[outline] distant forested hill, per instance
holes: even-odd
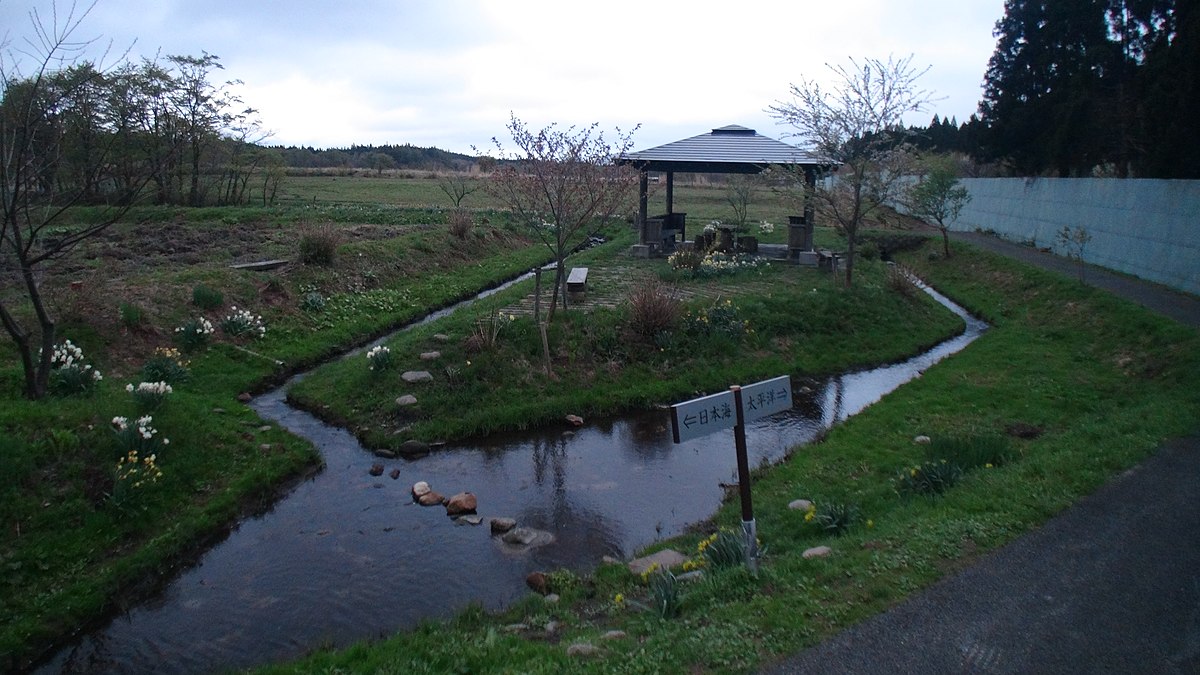
[[[428,170],[467,170],[475,161],[474,157],[430,147],[419,147],[407,144],[375,146],[354,145],[348,148],[317,149],[309,147],[274,147],[283,156],[285,166],[303,168],[363,168],[380,170],[396,168]]]

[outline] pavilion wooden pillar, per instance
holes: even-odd
[[[667,171],[666,174],[666,214],[673,214],[673,182],[674,172]]]
[[[804,207],[804,217],[806,225],[805,242],[805,250],[813,251],[813,235],[815,224],[815,207],[816,171],[815,167],[808,166],[804,168],[805,178]]]
[[[639,195],[639,203],[637,221],[637,226],[639,234],[639,243],[644,245],[649,243],[646,236],[646,223],[648,215],[648,172],[644,170],[640,172]]]

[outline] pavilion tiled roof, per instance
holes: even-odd
[[[710,132],[641,151],[629,153],[619,161],[647,171],[661,171],[707,173],[756,173],[773,164],[828,166],[831,162],[825,161],[802,149],[757,133],[755,130],[735,124],[714,129]]]

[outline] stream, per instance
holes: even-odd
[[[312,441],[324,458],[326,469],[296,487],[265,513],[245,520],[155,595],[58,651],[37,673],[125,673],[206,672],[248,667],[297,658],[310,650],[384,636],[412,627],[422,620],[450,617],[472,602],[496,610],[529,593],[524,580],[529,572],[564,567],[579,571],[593,570],[604,556],[627,558],[658,539],[674,536],[714,514],[726,493],[720,483],[737,483],[731,430],[676,445],[671,442],[669,410],[655,410],[612,419],[591,420],[573,433],[557,429],[489,436],[466,444],[452,445],[419,459],[385,461],[385,475],[371,478],[367,470],[379,461],[349,433],[285,404],[286,389],[302,374],[250,403],[260,416]],[[965,332],[908,361],[813,382],[793,377],[794,408],[746,426],[751,466],[781,460],[790,448],[812,441],[833,424],[861,410],[976,339],[988,326],[932,289],[922,288],[966,322]],[[425,481],[445,496],[468,490],[477,496],[483,523],[475,526],[451,520],[443,508],[415,506],[409,490],[415,481]],[[490,534],[489,517],[512,517],[521,525],[553,533],[553,542],[519,551]],[[421,323],[439,318],[472,300],[427,317]]]

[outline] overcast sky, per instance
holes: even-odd
[[[789,133],[763,111],[769,105],[788,98],[790,84],[801,79],[828,81],[826,63],[845,63],[847,59],[913,55],[913,64],[931,69],[919,82],[943,100],[908,122],[925,124],[934,113],[964,120],[977,109],[985,68],[996,43],[990,31],[1003,13],[1003,0],[740,0],[729,2],[650,0],[607,0],[599,2],[495,0],[99,0],[76,33],[135,57],[208,52],[221,58],[224,78],[244,81],[238,90],[244,101],[259,110],[265,126],[274,133],[268,144],[344,147],[354,144],[410,144],[470,153],[472,145],[485,149],[493,136],[504,137],[510,111],[536,129],[551,123],[630,128],[640,123],[634,149],[644,149],[737,123],[778,139]],[[60,17],[72,7],[70,1],[0,0],[0,21],[13,51],[29,33],[29,13],[35,7],[47,20],[56,4]]]

